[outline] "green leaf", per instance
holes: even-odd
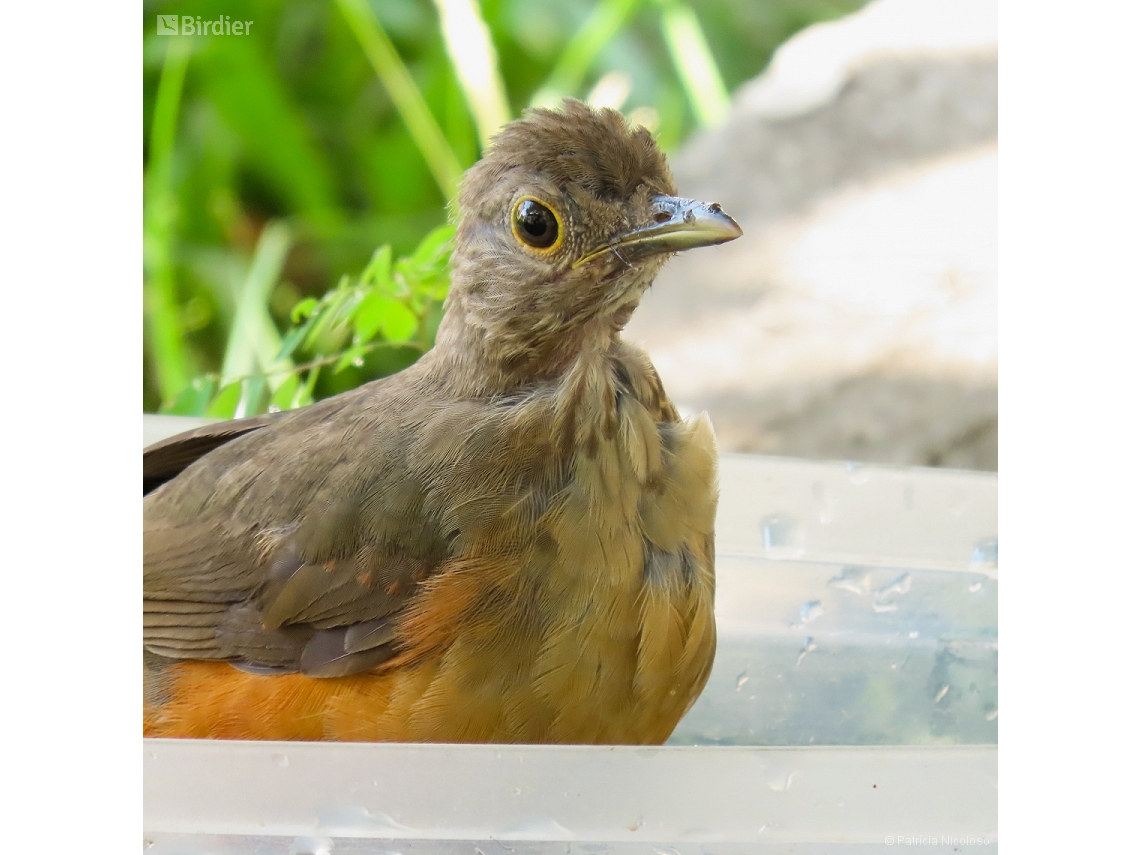
[[[392,250],[390,245],[384,245],[375,251],[368,265],[365,269],[360,278],[361,283],[367,285],[373,285],[389,291],[394,285],[392,278]]]
[[[415,296],[429,300],[441,300],[445,297],[449,287],[449,266],[455,232],[454,226],[448,224],[433,230],[421,243],[410,257],[402,259],[396,264],[397,276],[403,280]]]
[[[205,415],[212,397],[217,387],[216,381],[207,377],[196,377],[180,391],[170,405],[161,410],[165,413],[179,415],[200,416]]]
[[[304,386],[299,394],[303,394],[309,401],[313,401],[313,392],[320,373],[320,366],[313,368],[309,373]]]
[[[282,346],[276,359],[279,361],[290,359],[297,348],[310,331],[313,322],[312,318],[308,318],[301,326],[296,327],[288,332],[282,340]]]
[[[310,297],[303,299],[295,305],[291,313],[291,321],[295,324],[299,323],[302,319],[310,317],[316,309],[318,305],[318,299]]]
[[[301,388],[300,377],[295,373],[287,376],[272,395],[270,401],[270,410],[287,410],[295,408],[298,394]]]
[[[395,302],[392,298],[378,292],[374,291],[366,295],[359,305],[354,313],[354,340],[359,343],[370,342],[383,327],[385,313],[390,302]]]
[[[317,310],[312,317],[312,325],[305,337],[305,348],[310,351],[325,352],[336,346],[346,333],[345,323],[350,316],[359,297],[350,286],[350,281],[346,275],[334,290],[326,294]],[[321,351],[322,344],[326,350]]]
[[[269,397],[267,378],[263,375],[255,375],[244,378],[241,383],[242,393],[234,413],[234,418],[242,418],[263,413],[266,409]]]
[[[354,346],[345,352],[342,357],[338,360],[333,369],[334,374],[338,373],[350,366],[354,366],[359,367],[363,365],[363,360],[371,348],[366,344]]]
[[[241,399],[242,389],[242,381],[236,381],[223,386],[217,393],[207,408],[205,415],[222,419],[229,419],[233,418]]]
[[[364,298],[357,310],[355,317],[356,330],[355,339],[359,342],[366,342],[372,340],[378,331],[382,332],[385,339],[392,342],[406,342],[413,337],[420,323],[419,318],[401,301],[377,292],[373,292]]]
[[[418,267],[435,269],[445,267],[450,258],[452,248],[451,243],[455,237],[456,229],[453,224],[445,224],[434,229],[425,236],[408,260]]]

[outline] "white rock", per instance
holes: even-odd
[[[670,263],[630,324],[628,335],[646,345],[672,397],[685,411],[709,410],[722,449],[887,462],[997,468],[997,301],[996,3],[979,1],[883,0],[842,21],[808,29],[782,47],[767,74],[742,89],[724,126],[695,138],[674,160],[681,193],[722,203],[744,228],[744,237],[726,246],[683,254]]]
[[[805,112],[830,101],[858,67],[881,59],[887,55],[942,54],[955,51],[969,51],[997,47],[997,4],[991,0],[880,0],[845,18],[813,25],[798,33],[776,51],[765,73],[740,91],[738,97],[739,108],[771,118],[783,118]]]

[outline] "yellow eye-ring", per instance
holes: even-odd
[[[549,207],[536,199],[529,197],[523,197],[516,204],[511,217],[513,233],[518,240],[530,247],[546,252],[553,252],[561,243],[563,235],[562,223],[557,214]]]

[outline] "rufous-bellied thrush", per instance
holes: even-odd
[[[459,742],[663,743],[709,678],[715,648],[713,527],[717,496],[715,439],[706,415],[682,422],[644,351],[622,340],[620,332],[670,253],[735,239],[741,230],[718,206],[678,198],[665,158],[646,129],[631,129],[619,113],[567,100],[559,111],[535,110],[504,128],[464,179],[459,196],[451,288],[434,348],[406,371],[301,409],[210,426],[156,444],[144,451],[144,733],[151,736]]]

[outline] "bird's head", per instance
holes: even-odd
[[[670,254],[681,250],[726,242],[741,235],[740,227],[716,205],[678,198],[666,159],[647,129],[630,127],[620,113],[567,99],[560,110],[535,109],[504,128],[493,140],[483,158],[465,174],[457,202],[458,227],[448,319],[478,333],[503,363],[531,373],[556,371],[591,343],[603,345],[622,328]]]

